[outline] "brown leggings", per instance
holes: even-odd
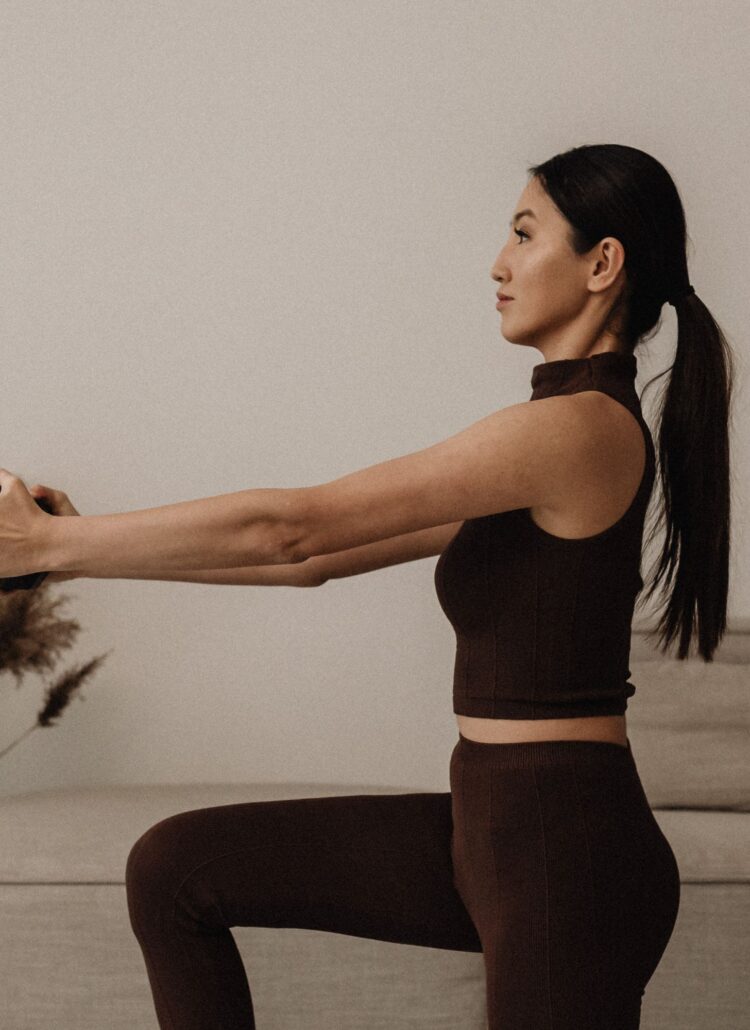
[[[484,953],[488,1030],[636,1030],[643,993],[671,937],[679,906],[680,882],[676,859],[648,804],[630,748],[609,742],[571,740],[492,744],[472,741],[460,735],[450,759],[450,792],[320,797],[224,805],[176,813],[150,827],[134,844],[127,858],[126,883],[130,922],[142,950],[159,1025],[170,1030],[251,1030],[256,1026],[248,980],[230,926],[296,927],[434,948]]]

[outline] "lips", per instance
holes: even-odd
[[[498,300],[508,300],[513,299],[513,298],[507,295],[498,292],[497,296]]]

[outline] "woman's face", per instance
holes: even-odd
[[[508,229],[508,237],[493,266],[490,277],[499,284],[496,292],[506,294],[513,299],[499,310],[502,334],[508,342],[537,347],[548,360],[589,351],[599,343],[607,316],[624,279],[620,273],[624,260],[624,252],[618,241],[611,237],[605,238],[584,255],[576,255],[568,241],[569,224],[534,176],[520,195],[513,212],[514,216],[528,209],[533,212],[514,219]],[[610,341],[605,349],[613,349]]]

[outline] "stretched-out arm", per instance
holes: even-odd
[[[441,442],[411,454],[365,468],[317,486],[287,489],[253,489],[121,514],[73,517],[46,515],[33,507],[34,540],[21,540],[15,551],[35,554],[34,568],[55,571],[76,570],[80,575],[104,577],[138,576],[158,570],[176,571],[290,564],[433,527],[514,509],[541,506],[555,509],[565,505],[572,491],[599,488],[610,481],[611,432],[603,393],[587,390],[571,396],[553,396],[500,409]],[[9,541],[15,541],[22,504],[9,495],[6,506]],[[20,572],[9,560],[6,575]],[[12,489],[13,479],[6,474],[5,485]]]

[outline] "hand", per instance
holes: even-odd
[[[65,492],[39,484],[34,484],[29,491],[34,498],[44,498],[55,516],[67,516],[80,515],[73,505]],[[75,571],[65,570],[67,571],[49,572],[45,578],[44,582],[60,582],[78,578],[79,574]]]
[[[0,578],[13,577],[43,571],[46,558],[45,543],[48,524],[52,516],[43,511],[35,502],[22,479],[5,469],[0,468]]]
[[[66,493],[40,484],[36,484],[29,488],[30,494],[35,498],[43,498],[48,501],[51,508],[55,516],[61,516],[80,515],[69,499]]]

